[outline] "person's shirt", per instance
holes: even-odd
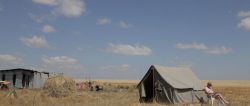
[[[205,92],[208,94],[213,94],[214,92],[212,89],[212,88],[205,87]]]

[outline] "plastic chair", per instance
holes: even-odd
[[[214,102],[215,98],[211,96],[209,98],[210,102],[211,100],[211,105],[213,106],[214,104]]]

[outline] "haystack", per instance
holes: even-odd
[[[45,93],[46,94],[53,97],[64,97],[69,95],[76,91],[76,85],[74,80],[68,77],[66,77],[62,75],[56,75],[58,76],[53,76],[47,79],[44,84],[43,89]]]

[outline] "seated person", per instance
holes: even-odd
[[[221,94],[213,91],[212,87],[212,83],[210,82],[208,82],[206,87],[205,88],[205,93],[210,97],[212,97],[219,100],[224,104],[229,104],[229,102],[225,100]]]

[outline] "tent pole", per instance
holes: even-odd
[[[194,98],[194,94],[193,96],[194,91],[192,90],[191,94],[192,92],[192,103],[194,103],[194,99],[193,101]]]
[[[155,98],[155,93],[154,80],[154,73],[155,69],[154,67],[152,71],[154,72],[152,72],[153,76],[153,82],[152,80],[153,88],[153,103]]]

